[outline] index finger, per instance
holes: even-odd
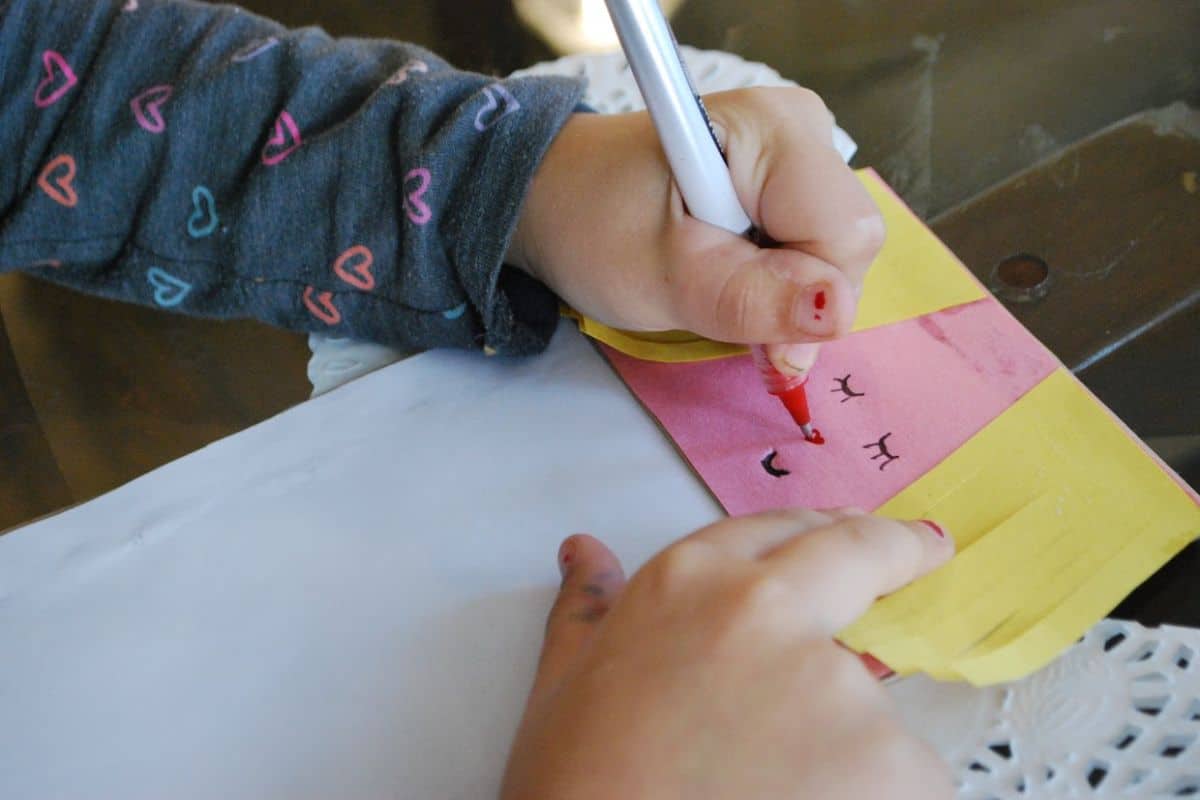
[[[802,606],[811,612],[814,622],[828,634],[833,635],[860,617],[877,598],[895,591],[946,563],[954,553],[953,540],[935,523],[927,521],[898,521],[870,515],[847,517],[798,537],[772,552],[766,559],[774,572],[784,578],[800,593]]]

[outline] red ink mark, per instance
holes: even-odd
[[[575,544],[568,539],[560,547],[558,555],[558,566],[561,578],[565,581],[571,569],[571,566],[575,559]]]
[[[826,305],[826,295],[824,291],[820,291],[815,295],[814,302],[816,309],[823,310]]]
[[[814,314],[814,319],[818,321],[822,321],[822,315],[820,314]]]
[[[807,442],[817,445],[821,445],[825,444],[825,439],[819,430],[814,428],[813,433],[811,438],[805,437]]]
[[[929,520],[919,520],[918,522],[928,527],[940,538],[944,539],[946,535],[943,529],[934,522]]]

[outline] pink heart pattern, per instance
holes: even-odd
[[[340,323],[342,318],[340,312],[334,304],[332,292],[327,291],[318,293],[314,287],[307,285],[302,296],[303,303],[309,312],[317,319],[327,325],[332,326]]]
[[[42,56],[42,60],[46,74],[45,78],[37,85],[34,97],[34,103],[39,108],[46,108],[54,104],[64,96],[78,83],[78,79],[70,66],[61,54],[53,50],[45,50]]]
[[[133,112],[138,125],[145,130],[154,134],[162,134],[167,127],[161,111],[162,107],[170,98],[174,88],[170,85],[159,85],[150,88],[137,95],[130,103]]]
[[[39,188],[53,200],[57,203],[68,208],[74,208],[78,202],[78,197],[73,185],[73,181],[76,175],[76,161],[70,154],[61,154],[46,164],[37,181]],[[61,175],[59,169],[65,167]]]
[[[420,167],[410,170],[404,177],[404,207],[406,214],[411,221],[418,225],[426,225],[432,218],[432,211],[427,203],[423,199],[431,184],[431,173],[427,168]],[[409,189],[410,184],[415,184],[415,188]]]
[[[283,110],[275,122],[273,134],[264,147],[262,154],[262,163],[268,166],[274,166],[280,164],[299,148],[302,144],[302,138],[298,126],[288,111]]]
[[[354,288],[364,291],[370,291],[374,289],[376,284],[372,270],[373,262],[373,255],[370,249],[362,245],[358,245],[350,248],[340,255],[333,267],[335,275]]]

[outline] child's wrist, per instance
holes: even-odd
[[[554,193],[562,188],[564,170],[568,176],[572,168],[571,159],[580,155],[573,146],[573,141],[578,138],[579,118],[596,116],[590,113],[578,112],[571,115],[548,148],[531,181],[519,214],[518,221],[505,255],[505,262],[521,269],[531,276],[552,288],[551,279],[540,266],[538,237],[546,232],[545,217],[550,218],[557,212],[561,212],[561,203],[555,202]]]

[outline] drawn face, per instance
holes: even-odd
[[[790,506],[817,508],[852,506],[874,509],[936,465],[1052,371],[1058,364],[998,303],[986,300],[863,332],[825,346],[807,384],[812,419],[827,441],[821,448],[806,442],[777,399],[766,393],[748,356],[687,364],[648,363],[606,349],[616,369],[668,431],[729,512],[737,514]]]

